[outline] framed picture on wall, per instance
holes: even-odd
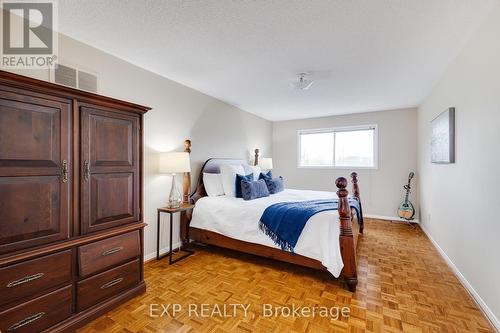
[[[451,107],[435,118],[431,123],[432,127],[431,148],[431,162],[438,164],[446,164],[455,163],[455,108]]]

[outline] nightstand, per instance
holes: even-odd
[[[172,258],[173,251],[172,247],[173,233],[173,214],[193,209],[195,205],[184,203],[182,203],[180,207],[176,208],[172,208],[164,207],[157,209],[157,260],[158,260],[168,255],[169,257],[169,263],[170,265],[187,257],[194,253],[194,250],[184,249],[180,246],[178,250],[186,253],[186,254],[174,260]],[[169,253],[164,255],[160,257],[160,219],[161,213],[167,213],[170,215],[169,224],[170,229],[169,246]]]

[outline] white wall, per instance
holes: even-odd
[[[99,94],[105,95],[153,107],[144,117],[144,221],[149,224],[145,233],[145,254],[153,254],[156,250],[156,208],[165,205],[170,187],[170,177],[157,173],[158,151],[183,150],[183,141],[188,138],[192,140],[192,183],[196,182],[201,164],[210,157],[245,158],[249,161],[255,148],[260,148],[263,155],[270,155],[272,143],[272,123],[189,88],[145,70],[61,34],[59,41],[59,59],[62,64],[69,64],[96,73],[99,77]],[[48,71],[18,71],[18,73],[46,80],[49,80]],[[161,247],[168,247],[168,220],[166,215],[163,219],[165,228],[161,240]],[[180,187],[182,180],[179,176],[178,182]],[[178,235],[177,227],[173,235]]]
[[[498,257],[500,253],[500,225],[498,215],[500,204],[500,196],[498,192],[500,182],[500,5],[498,5],[487,20],[451,65],[425,102],[418,109],[418,142],[421,197],[421,218],[424,228],[442,249],[477,293],[496,316],[500,319],[500,266]],[[430,164],[431,120],[449,107],[456,107],[456,163],[448,165]]]
[[[417,164],[416,141],[416,109],[404,109],[337,116],[287,121],[273,122],[273,152],[274,174],[283,176],[287,187],[291,188],[333,191],[337,189],[334,184],[335,179],[340,176],[348,177],[351,171],[357,171],[359,175],[359,182],[364,211],[365,214],[392,217],[397,216],[397,209],[404,196],[404,191],[402,187],[407,182],[408,172],[416,170]],[[297,130],[358,125],[366,125],[368,124],[378,124],[379,144],[378,169],[372,170],[320,169],[297,168]],[[417,206],[417,186],[414,186],[411,201]]]

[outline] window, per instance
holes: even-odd
[[[377,148],[378,134],[376,125],[312,130],[298,130],[298,167],[337,168],[377,168]]]

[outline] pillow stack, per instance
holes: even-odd
[[[242,198],[245,200],[251,200],[280,192],[284,190],[283,177],[273,178],[270,170],[266,173],[262,173],[259,166],[241,165],[220,165],[220,174],[203,173],[203,180],[206,192],[208,196],[220,196],[225,195],[231,197]]]

